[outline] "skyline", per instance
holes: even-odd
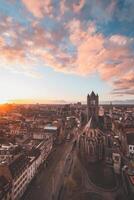
[[[103,0],[99,1],[81,0],[29,0],[1,0],[0,9],[0,89],[1,92],[0,103],[22,100],[25,102],[31,100],[40,102],[44,101],[61,101],[70,102],[85,101],[86,94],[93,90],[100,95],[100,101],[129,100],[134,100],[134,31],[133,27],[134,21],[134,15],[133,11],[134,5],[134,0]]]

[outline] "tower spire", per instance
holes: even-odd
[[[98,118],[98,110],[99,110],[98,106],[99,102],[99,98],[98,93],[96,96],[93,90],[90,95],[88,93],[87,98],[87,120],[89,121],[92,116],[96,118]]]

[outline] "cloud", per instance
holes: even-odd
[[[134,70],[132,71],[131,71],[125,75],[119,80],[114,81],[114,88],[113,93],[119,95],[126,95],[124,94],[134,95]]]
[[[10,70],[15,73],[21,73],[25,74],[29,76],[38,77],[40,77],[40,75],[36,70],[35,65],[36,67],[36,61],[30,54],[30,50],[31,46],[30,45],[30,41],[28,40],[27,33],[26,29],[17,23],[15,22],[13,22],[12,18],[7,17],[3,17],[2,19],[2,23],[0,23],[0,60],[1,60],[0,64],[0,68],[5,68]],[[25,44],[25,40],[27,40],[26,42]]]
[[[80,20],[74,18],[74,19],[70,21],[62,26],[62,31],[59,31],[60,29],[49,31],[44,28],[38,23],[32,23],[31,25],[32,31],[30,35],[28,30],[23,28],[19,25],[13,23],[11,19],[10,19],[5,28],[1,27],[3,37],[1,39],[1,57],[3,57],[10,62],[20,63],[25,66],[29,65],[32,66],[36,65],[36,63],[41,62],[45,66],[51,66],[54,70],[81,75],[89,75],[93,73],[99,73],[102,79],[106,80],[110,80],[118,78],[129,72],[132,68],[134,63],[133,58],[132,58],[134,54],[130,47],[131,47],[134,42],[134,39],[121,35],[113,35],[109,37],[104,36],[102,33],[98,32],[95,23],[91,21],[84,27]],[[6,37],[10,35],[10,39]],[[69,49],[66,48],[70,45]],[[4,40],[5,44],[2,44]]]
[[[131,69],[134,63],[132,57],[134,54],[129,47],[130,44],[133,43],[133,38],[128,38],[124,36],[118,35],[113,35],[110,37],[106,37],[102,34],[97,32],[96,29],[95,25],[91,23],[85,32],[82,28],[80,21],[76,20],[74,20],[69,24],[70,30],[70,39],[72,43],[76,46],[77,52],[76,59],[74,65],[78,67],[76,67],[76,71],[77,73],[85,75],[90,74],[94,72],[98,72],[103,79],[107,80],[118,77],[127,72]]]
[[[3,47],[5,43],[3,38],[1,36],[0,39],[0,48],[2,48]]]
[[[110,42],[111,42],[116,45],[123,46],[128,46],[134,43],[134,38],[130,38],[122,35],[114,35],[110,37]]]
[[[76,0],[73,1],[69,0],[54,1],[48,0],[22,0],[23,4],[23,10],[27,9],[34,16],[29,23],[24,20],[20,21],[14,17],[8,16],[0,19],[0,51],[1,67],[6,67],[15,72],[31,74],[32,76],[38,74],[38,66],[46,67],[51,67],[56,71],[60,71],[64,73],[70,73],[82,76],[89,76],[92,74],[97,73],[101,78],[114,87],[114,93],[123,93],[123,91],[127,93],[132,93],[133,89],[127,89],[130,84],[129,76],[131,75],[134,64],[134,38],[117,32],[108,34],[101,32],[102,29],[101,24],[107,24],[114,19],[114,14],[119,17],[117,11],[119,6],[117,1],[113,0],[105,1],[94,0],[96,1]],[[85,19],[82,15],[86,15]]]
[[[35,17],[40,18],[42,18],[46,15],[51,15],[53,9],[51,0],[22,0],[22,1],[26,7],[28,11],[32,13]]]
[[[27,61],[25,53],[26,54],[24,50],[20,48],[14,48],[4,46],[6,47],[2,48],[0,46],[0,60],[1,60],[0,64],[0,68],[4,68],[9,70],[13,72],[14,73],[21,73],[29,76],[38,78],[41,77],[41,74],[37,72],[34,66],[35,64],[36,63],[31,60],[33,59]]]
[[[71,11],[75,13],[79,13],[84,6],[86,1],[84,0],[72,0],[74,1],[70,0],[61,0],[60,3],[60,7],[61,15],[63,15],[67,12],[71,10]]]
[[[83,12],[79,13],[81,14],[81,18],[86,20],[90,18],[94,19],[94,21],[104,24],[109,22],[113,19],[114,15],[117,5],[117,1],[115,0],[98,0],[90,1],[86,0],[82,10]]]
[[[73,3],[73,10],[75,13],[80,12],[80,11],[83,7],[85,3],[85,0],[80,0],[76,3]]]
[[[65,14],[67,13],[80,14],[84,19],[91,18],[100,23],[107,23],[113,20],[123,21],[134,22],[134,11],[133,13],[134,1],[132,0],[126,0],[122,1],[118,0],[93,0],[95,1],[87,0],[62,0],[58,1],[46,0],[21,0],[23,4],[29,12],[33,14],[36,18],[40,19],[44,17],[45,16],[49,16],[54,17],[54,12],[55,14],[57,9],[58,11],[55,17],[60,18]],[[10,0],[11,2],[16,0]]]

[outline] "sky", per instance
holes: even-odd
[[[0,0],[0,102],[52,102],[70,102],[85,101],[87,93],[89,93],[93,90],[99,94],[101,101],[125,100],[126,99],[130,100],[134,99],[134,11],[134,0],[42,0]]]

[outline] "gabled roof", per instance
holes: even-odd
[[[88,124],[89,128],[94,129],[98,128],[98,122],[95,116],[94,115],[92,116],[91,117]]]
[[[85,127],[84,131],[87,131],[89,129],[94,129],[98,128],[98,122],[95,116],[91,116],[90,120],[88,122]]]
[[[22,172],[28,164],[29,160],[29,158],[23,154],[19,156],[18,155],[18,159],[17,157],[9,166],[9,169],[13,178],[14,178],[18,175],[22,173]]]

